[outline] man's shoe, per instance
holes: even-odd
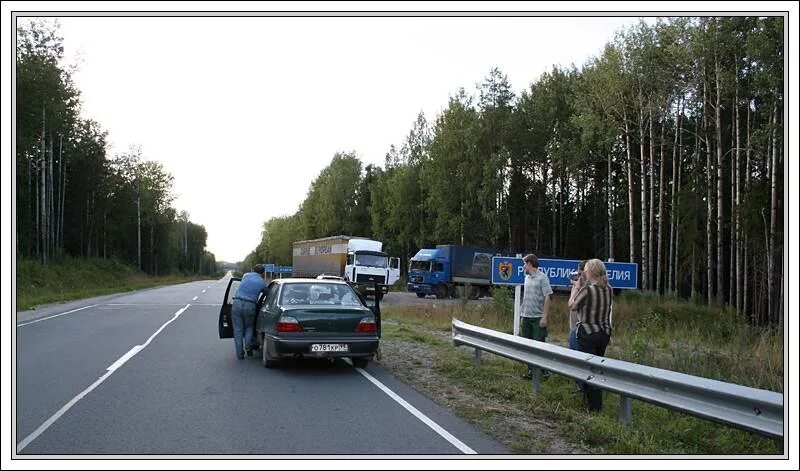
[[[249,357],[252,357],[253,355],[253,349],[251,347],[247,347],[245,351],[246,351],[246,355]]]
[[[242,354],[237,354],[237,358],[241,360],[244,359],[244,353],[240,353]]]

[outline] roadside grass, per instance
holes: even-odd
[[[512,294],[496,291],[493,302],[480,305],[461,303],[447,305],[436,303],[426,306],[393,306],[384,308],[384,318],[398,323],[383,326],[384,338],[417,342],[435,350],[435,372],[477,398],[473,406],[460,404],[456,413],[504,441],[514,453],[542,453],[541,444],[522,427],[509,427],[498,431],[496,423],[505,411],[521,412],[532,420],[545,420],[556,426],[560,436],[593,454],[632,455],[774,455],[783,453],[783,442],[638,401],[633,401],[633,424],[628,429],[618,423],[619,395],[604,392],[604,409],[599,413],[586,413],[583,397],[575,393],[576,385],[573,379],[554,375],[542,384],[538,395],[533,395],[531,382],[520,379],[527,367],[523,364],[485,353],[480,368],[475,366],[473,349],[453,347],[447,336],[453,317],[471,324],[509,333],[513,330]],[[675,300],[618,296],[614,306],[614,334],[606,356],[627,361],[777,392],[783,392],[783,337],[780,332],[749,327],[730,310],[709,308]],[[567,309],[565,296],[554,297],[550,319],[548,342],[567,346]]]
[[[200,276],[185,276],[175,275],[159,277],[153,277],[137,271],[130,266],[116,260],[88,259],[66,257],[53,261],[46,267],[36,260],[17,260],[16,282],[16,308],[18,312],[30,309],[43,304],[80,299],[159,286],[189,282],[209,278]]]

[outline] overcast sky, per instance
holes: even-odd
[[[240,261],[259,244],[263,223],[272,217],[294,214],[305,197],[312,182],[338,151],[355,151],[363,163],[382,165],[390,145],[401,146],[420,110],[431,123],[461,86],[472,94],[494,66],[506,74],[516,94],[554,65],[579,65],[598,53],[617,31],[640,20],[632,17],[406,18],[149,17],[63,17],[59,19],[64,40],[65,62],[79,66],[73,78],[81,92],[84,116],[96,120],[108,131],[111,156],[128,151],[131,145],[141,146],[144,160],[158,160],[174,178],[175,209],[188,211],[193,222],[204,225],[208,233],[208,249],[219,260]]]

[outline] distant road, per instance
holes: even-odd
[[[399,381],[373,362],[361,371],[342,361],[287,362],[281,369],[264,369],[257,356],[236,361],[232,339],[220,340],[217,333],[217,318],[227,279],[195,282],[44,307],[18,314],[15,347],[16,453],[27,455],[113,454],[117,455],[164,454],[220,455],[255,454],[373,454],[380,455],[499,454],[508,452],[503,446]],[[435,299],[419,299],[412,293],[389,293],[386,304],[443,302]]]

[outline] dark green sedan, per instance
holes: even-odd
[[[369,360],[373,359],[379,346],[380,328],[380,311],[379,302],[370,308],[350,285],[343,281],[293,278],[273,280],[269,285],[266,298],[262,299],[262,303],[256,319],[255,336],[260,345],[263,366],[270,368],[276,367],[283,358],[309,358],[342,357],[350,358],[355,367],[365,367]],[[220,318],[226,310],[224,303]],[[231,296],[226,292],[226,302]]]

